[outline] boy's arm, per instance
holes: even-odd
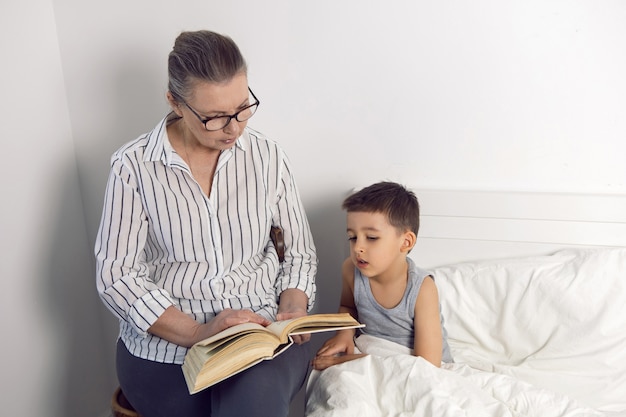
[[[428,276],[424,280],[418,294],[415,309],[414,327],[415,331],[414,350],[414,355],[422,357],[437,367],[441,366],[443,343],[440,316],[438,292],[432,276]]]
[[[358,321],[358,314],[354,300],[354,265],[351,259],[347,258],[342,265],[342,288],[339,311],[341,313],[347,312]],[[354,335],[355,329],[351,329],[350,329]]]

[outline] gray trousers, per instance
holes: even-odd
[[[301,345],[295,344],[273,360],[264,361],[245,371],[193,395],[189,394],[180,365],[168,364],[145,360],[131,355],[122,342],[118,340],[116,362],[118,379],[123,392],[135,409],[144,417],[288,417],[290,402],[306,382],[311,358],[309,343]]]

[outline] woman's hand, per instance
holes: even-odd
[[[172,306],[165,311],[153,325],[149,328],[149,332],[169,341],[184,347],[190,347],[194,344],[219,332],[229,327],[239,324],[252,322],[265,326],[269,325],[271,322],[265,318],[256,314],[249,310],[238,310],[226,309],[220,312],[217,316],[207,323],[201,324],[196,321],[176,308]]]
[[[271,324],[271,321],[249,310],[244,310],[224,309],[219,313],[209,322],[207,324],[210,329],[204,330],[212,333],[207,336],[199,340],[201,340],[212,335],[220,332],[228,328],[239,324],[248,323],[256,323],[265,326]]]
[[[276,317],[277,321],[287,320],[300,317],[307,315],[308,298],[305,293],[297,289],[287,289],[281,293],[278,312]],[[310,334],[302,334],[298,335],[293,335],[292,337],[295,343],[300,344],[307,343],[310,339]]]

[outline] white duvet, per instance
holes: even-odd
[[[436,368],[422,358],[410,355],[408,349],[388,341],[364,335],[357,340],[359,350],[370,354],[363,358],[331,367],[323,371],[313,371],[308,383],[306,415],[310,417],[336,417],[431,416],[435,417],[470,416],[498,417],[515,416],[560,417],[603,416],[603,414],[586,407],[562,395],[538,388],[509,376],[471,368],[460,364],[445,364],[440,368]]]
[[[562,417],[577,416],[626,416],[626,248],[599,250],[566,250],[547,256],[467,263],[438,268],[432,271],[439,289],[449,342],[456,363],[437,368],[409,353],[408,349],[387,341],[367,336],[359,336],[357,347],[369,356],[329,368],[321,372],[313,371],[307,386],[306,415],[310,417],[325,416],[375,417],[392,416],[483,416],[487,417],[520,416]]]

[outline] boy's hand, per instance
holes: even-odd
[[[316,354],[318,356],[333,356],[339,354],[353,354],[355,345],[353,339],[355,330],[349,329],[348,330],[338,331],[336,335],[326,341]]]
[[[356,359],[366,356],[368,355],[361,353],[359,354],[345,354],[329,356],[317,356],[312,360],[312,364],[313,368],[320,371],[325,369],[331,366]]]
[[[338,331],[334,337],[326,341],[318,351],[315,358],[311,362],[314,369],[318,370],[322,370],[334,365],[356,359],[366,356],[366,354],[355,354],[354,349],[355,347],[353,337],[355,332],[351,330],[345,330],[343,331]]]

